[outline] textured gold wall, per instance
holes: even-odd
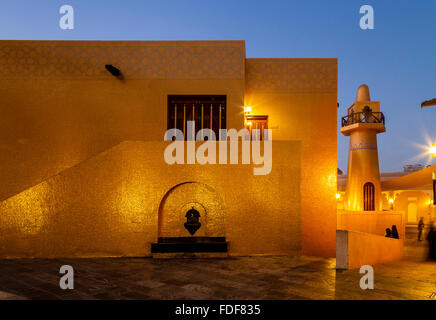
[[[335,250],[337,170],[337,59],[246,59],[246,87],[245,104],[252,106],[253,114],[268,115],[269,126],[272,130],[274,139],[285,140],[300,140],[302,147],[301,173],[302,215],[302,254],[310,255],[335,257]]]
[[[169,165],[164,162],[163,154],[166,142],[124,142],[13,197],[0,203],[0,257],[74,257],[105,256],[150,256],[150,244],[158,239],[158,218],[166,218],[158,212],[167,193],[182,183],[195,181],[207,186],[209,191],[217,194],[222,202],[218,204],[219,210],[225,210],[225,235],[230,243],[230,255],[269,254],[294,254],[300,252],[301,244],[300,144],[296,142],[273,142],[273,169],[269,176],[253,176],[253,165]],[[178,199],[180,205],[196,202],[202,203],[209,211],[211,198],[215,202],[217,197],[202,193],[204,188],[192,189],[194,198]],[[207,230],[213,235],[222,235],[221,214],[215,214],[215,219]],[[179,209],[179,215],[185,214]],[[179,216],[179,222],[184,220]]]
[[[348,230],[384,236],[386,232],[386,228],[390,228],[394,225],[396,225],[401,239],[405,237],[405,227],[407,220],[404,212],[398,211],[346,211],[342,210],[338,211],[337,224],[337,230]]]
[[[364,265],[372,265],[391,262],[402,259],[403,255],[404,239],[399,239],[387,238],[383,236],[360,232],[345,230],[338,230],[337,233],[338,238],[337,267],[341,269],[359,269]]]
[[[424,219],[425,223],[429,223],[431,219],[432,207],[428,204],[431,199],[430,192],[427,193],[422,191],[414,190],[402,191],[398,190],[396,195],[395,200],[393,204],[393,209],[397,211],[403,211],[405,214],[406,222],[413,223],[417,223],[422,216]],[[411,203],[415,203],[417,207],[416,216],[416,220],[409,221],[408,212],[410,202]]]
[[[145,42],[115,41],[0,41],[0,177],[0,201],[28,188],[125,140],[147,140],[162,141],[167,125],[167,96],[171,94],[214,94],[227,96],[227,128],[241,128],[243,124],[245,42],[241,41],[171,41]],[[121,82],[104,69],[104,65],[108,63],[118,67],[123,73],[125,79]]]
[[[337,59],[245,59],[245,45],[243,41],[185,41],[141,42],[59,41],[0,41],[0,127],[0,200],[0,204],[1,256],[29,257],[149,255],[149,243],[157,240],[159,209],[162,199],[172,187],[185,182],[199,182],[211,187],[222,200],[225,208],[225,233],[230,242],[230,254],[302,253],[311,255],[334,256],[336,219],[336,145]],[[253,106],[253,114],[267,114],[273,133],[273,172],[267,176],[253,176],[251,166],[168,166],[163,163],[163,134],[167,126],[167,97],[171,94],[221,94],[227,96],[227,127],[240,129],[243,125],[243,104]],[[125,79],[120,82],[103,69],[108,62],[121,69]],[[121,142],[127,140],[142,140],[138,142]]]

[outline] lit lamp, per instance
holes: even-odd
[[[252,126],[252,122],[249,120],[251,120],[250,116],[252,109],[250,106],[245,106],[244,109],[244,116],[245,128],[248,129],[249,133],[249,137],[251,137]]]
[[[429,150],[429,152],[432,157],[436,157],[436,144],[432,144],[432,145]]]
[[[336,195],[336,199],[338,199],[338,201],[341,197],[340,193],[337,193]]]
[[[245,106],[244,109],[244,118],[246,127],[251,127],[252,123],[248,120],[250,120],[249,117],[250,113],[251,115],[252,108],[249,106]]]
[[[390,209],[393,210],[393,207],[394,199],[392,198],[389,199]]]

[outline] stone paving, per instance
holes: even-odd
[[[202,299],[371,299],[436,299],[432,294],[436,291],[436,262],[424,261],[424,248],[420,246],[407,246],[406,251],[406,259],[392,263],[375,266],[375,290],[361,290],[359,284],[361,275],[358,270],[335,271],[335,259],[326,259],[300,256],[296,257],[281,256],[247,257],[220,259],[191,259],[157,260],[149,258],[93,259],[50,259],[0,260],[0,299]],[[66,264],[73,266],[75,274],[75,290],[61,290],[59,286],[59,267]]]

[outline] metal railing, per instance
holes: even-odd
[[[385,118],[383,113],[381,112],[355,112],[357,113],[352,113],[346,116],[342,117],[342,127],[350,125],[357,123],[380,123],[385,124]]]

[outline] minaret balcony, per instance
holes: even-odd
[[[341,129],[341,133],[347,136],[353,131],[357,129],[362,130],[374,130],[378,133],[385,132],[385,118],[383,112],[355,112],[343,117],[342,116]]]

